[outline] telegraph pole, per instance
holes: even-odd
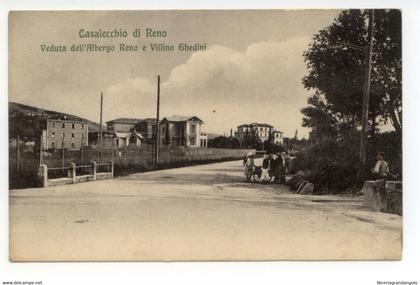
[[[364,82],[363,93],[362,123],[359,158],[360,168],[359,167],[360,175],[364,170],[366,162],[367,135],[367,129],[368,119],[370,87],[371,69],[372,54],[373,38],[374,12],[371,8],[369,15],[369,21],[368,42],[366,58],[366,66]]]
[[[155,134],[156,132],[155,141],[155,155],[154,160],[155,166],[157,169],[158,165],[158,161],[159,153],[158,155],[159,149],[159,139],[160,141],[159,134],[160,134],[159,129],[159,120],[160,102],[160,75],[158,75],[157,80],[157,108],[156,119],[156,123]]]
[[[103,92],[101,92],[100,110],[100,129],[99,138],[98,155],[98,165],[100,162],[100,157],[102,149],[102,121],[103,103]]]
[[[17,143],[16,148],[17,146],[16,153],[16,167],[18,173],[20,170],[20,146],[19,148],[20,142],[20,137],[18,133],[17,136],[16,141]]]

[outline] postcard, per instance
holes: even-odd
[[[10,11],[9,16],[9,256],[11,261],[250,261],[293,260],[400,260],[402,256],[402,51],[401,11],[397,9],[270,10],[43,11]]]

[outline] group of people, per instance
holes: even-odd
[[[286,176],[288,169],[288,163],[290,158],[286,152],[276,153],[268,153],[264,154],[263,159],[261,166],[256,166],[254,160],[255,154],[251,152],[245,156],[244,162],[245,170],[245,175],[248,182],[252,179],[255,181],[259,180],[260,181],[266,183],[272,182],[280,184],[286,184]]]

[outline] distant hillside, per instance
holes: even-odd
[[[99,131],[100,128],[98,123],[96,123],[81,117],[69,114],[59,112],[55,111],[47,110],[40,108],[22,104],[13,102],[9,102],[9,117],[13,116],[13,114],[18,112],[28,116],[37,116],[47,118],[59,118],[65,120],[81,121],[89,123],[89,131]],[[105,127],[102,128],[105,129]]]

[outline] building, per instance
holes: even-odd
[[[256,142],[264,142],[270,139],[271,132],[275,129],[271,125],[263,123],[252,123],[250,124],[244,124],[237,127],[237,131],[235,133],[235,137],[239,140],[241,145],[245,145],[252,144]]]
[[[202,120],[195,116],[172,116],[163,118],[159,125],[160,139],[160,144],[163,145],[181,146],[194,147],[199,147],[200,143],[201,125],[204,124]]]
[[[119,118],[106,122],[107,125],[107,129],[116,132],[120,132],[127,133],[131,132],[134,126],[138,123],[142,122],[143,120],[144,119],[128,118]]]
[[[87,146],[89,141],[88,138],[88,122],[85,121],[69,120],[58,118],[47,118],[44,127],[42,131],[42,145],[44,150],[51,149],[79,149],[83,146]]]
[[[141,146],[144,141],[144,137],[140,132],[136,130],[135,126],[144,121],[144,119],[130,118],[118,118],[113,120],[106,122],[107,126],[107,131],[113,133],[115,142],[114,145],[116,148],[120,148],[132,145]]]
[[[275,130],[274,130],[271,135],[271,139],[273,144],[278,145],[283,145],[283,132]]]
[[[102,133],[102,140],[101,145],[102,143],[102,148],[107,148],[109,149],[114,147],[115,145],[115,133],[112,131],[103,130]],[[89,146],[93,146],[97,147],[99,144],[100,131],[91,131],[93,132],[89,132]]]
[[[154,118],[146,118],[140,122],[136,123],[134,127],[134,130],[142,135],[146,143],[150,144],[154,144],[156,140],[156,126],[157,128],[156,119]]]
[[[120,148],[128,146],[141,146],[144,139],[142,135],[133,131],[129,132],[114,132],[115,136],[115,146],[116,148]]]

